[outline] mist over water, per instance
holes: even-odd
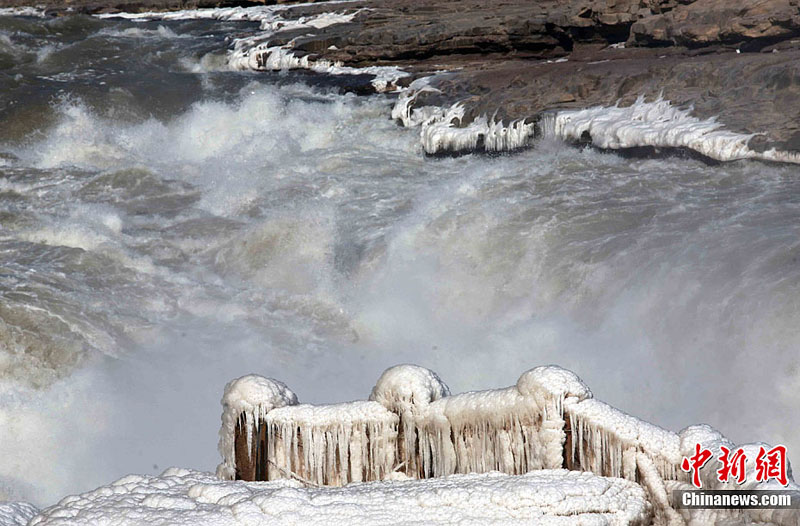
[[[324,78],[298,74],[249,74],[224,71],[225,35],[252,28],[253,24],[212,21],[141,23],[75,17],[55,20],[0,19],[0,496],[47,504],[131,473],[157,473],[172,465],[210,470],[220,461],[216,448],[222,389],[229,379],[252,372],[284,380],[306,403],[363,399],[385,367],[410,361],[436,370],[455,392],[511,385],[525,369],[553,362],[577,372],[603,401],[672,430],[707,421],[736,442],[764,441],[786,444],[797,459],[800,391],[800,168],[743,162],[712,166],[685,159],[634,160],[544,141],[525,153],[496,157],[424,158],[414,130],[402,129],[388,119],[391,97],[348,95]]]

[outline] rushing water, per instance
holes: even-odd
[[[710,422],[733,440],[783,442],[797,459],[800,387],[800,168],[743,162],[712,166],[686,159],[633,160],[545,141],[525,153],[496,157],[424,158],[416,133],[389,121],[392,97],[345,94],[333,79],[305,74],[230,72],[225,68],[226,37],[254,30],[254,23],[210,21],[135,22],[78,17],[47,19],[2,17],[0,21],[0,496],[45,504],[132,472],[153,473],[172,465],[214,469],[222,387],[232,377],[253,372],[285,380],[305,402],[329,402],[366,397],[383,368],[409,361],[437,370],[455,391],[510,385],[529,367],[553,362],[578,372],[602,400],[673,430],[699,422]]]

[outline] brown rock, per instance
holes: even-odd
[[[737,2],[722,0],[698,0],[690,5],[682,5],[664,14],[657,14],[640,19],[632,25],[629,43],[640,45],[682,45],[692,47],[723,44],[754,50],[779,41],[800,35],[800,2],[796,0],[744,0]]]

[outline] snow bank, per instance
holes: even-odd
[[[0,526],[24,526],[28,524],[29,520],[40,511],[34,506],[26,502],[8,502],[6,503],[0,503]]]
[[[517,477],[497,473],[460,475],[422,481],[401,481],[352,484],[343,488],[309,488],[296,481],[286,480],[257,483],[221,481],[210,474],[172,468],[158,477],[128,476],[112,484],[78,496],[67,497],[32,520],[31,526],[80,525],[90,526],[151,524],[225,526],[263,524],[315,526],[345,525],[384,526],[388,524],[421,525],[483,524],[537,524],[582,526],[649,524],[651,511],[642,488],[626,480],[602,478],[591,474],[562,470],[540,471]]]

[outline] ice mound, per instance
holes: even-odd
[[[221,481],[209,473],[171,469],[156,477],[128,476],[112,484],[78,496],[68,497],[31,520],[31,526],[75,525],[100,526],[113,524],[119,526],[144,524],[226,526],[264,524],[310,526],[350,525],[381,526],[388,524],[421,525],[485,524],[607,525],[649,525],[651,510],[641,486],[629,481],[599,477],[591,474],[561,470],[540,471],[516,477],[495,473],[460,475],[421,481],[401,481],[354,484],[340,488],[309,488],[296,481],[286,480],[256,483]]]

